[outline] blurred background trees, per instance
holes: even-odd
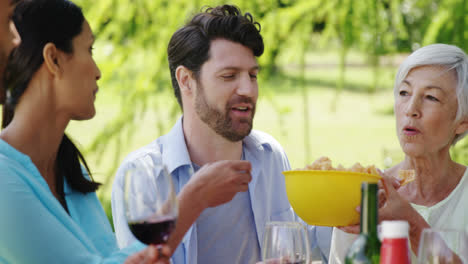
[[[75,0],[83,8],[97,39],[95,57],[102,72],[100,97],[98,102],[103,106],[92,126],[82,124],[72,127],[70,131],[84,145],[85,150],[107,185],[103,192],[108,191],[116,168],[129,152],[168,132],[181,112],[173,96],[166,54],[167,45],[172,34],[193,14],[205,6],[213,6],[225,3],[234,4],[253,15],[261,24],[266,49],[264,55],[258,60],[262,68],[260,82],[262,101],[275,115],[270,133],[276,136],[286,149],[288,143],[281,139],[292,133],[288,121],[295,120],[294,130],[302,132],[292,139],[300,145],[288,154],[294,157],[293,165],[302,166],[312,161],[319,153],[314,154],[314,140],[325,140],[314,138],[314,117],[311,99],[319,95],[313,93],[313,87],[318,86],[326,98],[328,90],[331,97],[325,111],[331,115],[339,110],[339,105],[346,105],[353,95],[342,96],[344,91],[355,91],[361,94],[358,105],[362,105],[364,98],[378,104],[370,110],[381,115],[389,115],[388,124],[392,123],[392,95],[393,77],[399,63],[410,52],[424,45],[437,42],[457,45],[467,51],[468,47],[468,0],[251,0],[225,1],[211,0]],[[466,143],[462,142],[454,154],[458,159],[467,162],[468,158]],[[353,142],[352,132],[343,131],[342,136]],[[385,157],[379,157],[379,162],[369,159],[382,166]],[[280,95],[296,95],[296,101]],[[360,124],[357,110],[355,123]],[[382,133],[395,134],[394,130]],[[393,153],[384,148],[383,153]],[[361,159],[359,155],[349,159]],[[357,109],[348,107],[347,112]],[[392,143],[395,150],[399,145]],[[88,134],[83,140],[82,133]],[[373,157],[377,154],[368,153]]]

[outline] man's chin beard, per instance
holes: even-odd
[[[237,142],[242,140],[251,133],[253,120],[246,121],[242,123],[248,123],[250,127],[249,127],[247,131],[242,133],[238,132],[234,129],[232,125],[232,121],[229,117],[225,116],[222,118],[219,117],[221,116],[219,112],[217,112],[217,115],[208,116],[198,113],[200,119],[217,134],[231,142]]]
[[[195,111],[199,119],[209,127],[217,134],[231,142],[237,142],[242,140],[249,135],[252,129],[253,125],[253,119],[255,111],[255,105],[251,117],[252,118],[238,121],[243,124],[247,123],[249,126],[247,130],[242,131],[242,133],[236,131],[233,127],[233,121],[229,115],[231,108],[232,103],[227,105],[224,110],[220,110],[215,107],[208,104],[205,97],[203,93],[200,94],[195,97]]]
[[[237,142],[241,141],[250,134],[250,133],[252,129],[252,124],[246,133],[237,133],[233,131],[232,130],[228,131],[219,132],[215,130],[216,134],[217,133],[229,141],[233,142]]]

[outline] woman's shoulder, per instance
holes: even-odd
[[[11,171],[15,171],[19,170],[24,169],[32,164],[29,157],[24,154],[20,152],[10,145],[4,140],[0,139],[0,173],[6,172],[7,170]]]
[[[453,191],[452,190],[452,194],[453,192],[461,189],[462,192],[466,192],[464,191],[468,190],[468,170],[467,166],[458,163],[454,163],[456,168],[452,174],[453,177],[457,176],[457,179],[459,179]]]
[[[462,165],[460,165],[463,172],[462,178],[460,179],[460,183],[459,183],[461,187],[464,191],[468,190],[468,168],[466,166]]]
[[[0,177],[1,181],[0,188],[0,201],[10,196],[14,196],[30,194],[33,190],[32,191],[32,186],[36,186],[31,179],[32,178],[28,170],[19,163],[13,159],[6,157],[0,152]]]
[[[27,173],[27,172],[22,164],[7,154],[0,151],[0,173],[2,181],[3,181],[9,178],[18,178],[14,176],[17,176],[22,174]]]
[[[44,188],[44,182],[34,165],[28,157],[22,153],[9,150],[2,147],[0,141],[0,178],[2,182],[0,185],[0,195],[9,195],[28,194],[35,190]]]

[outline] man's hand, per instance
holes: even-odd
[[[178,195],[179,205],[179,215],[175,230],[169,239],[168,243],[174,250],[178,246],[183,237],[192,224],[194,223],[203,210],[209,207],[214,207],[225,203],[231,201],[238,192],[244,192],[248,190],[248,185],[252,178],[250,173],[251,169],[251,163],[247,161],[233,160],[227,160],[225,161],[219,161],[204,165],[198,172],[194,174],[186,185],[182,189]]]
[[[217,206],[225,203],[231,201],[238,192],[244,192],[248,190],[248,185],[252,178],[250,171],[251,171],[251,164],[249,161],[231,160],[226,160],[207,164],[202,167],[197,173],[195,173],[187,184],[187,187],[193,188],[194,194],[199,198],[197,202],[202,203],[204,208]]]

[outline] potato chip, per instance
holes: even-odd
[[[346,168],[340,164],[339,164],[337,168],[332,167],[332,162],[328,157],[324,156],[322,156],[313,162],[312,164],[308,165],[303,169],[297,169],[300,170],[325,170],[330,171],[334,170],[339,171],[346,171],[351,172],[364,173],[376,175],[380,175],[379,174],[375,166],[373,165],[366,167],[362,166],[359,162],[354,164],[350,169]]]
[[[400,181],[400,185],[403,186],[415,180],[415,171],[413,170],[399,170],[398,173],[398,178]]]
[[[350,169],[351,173],[352,172],[364,173],[365,170],[363,166],[358,162],[359,163],[355,163]]]
[[[367,173],[372,174],[374,174],[379,175],[379,174],[375,166],[373,165],[371,165],[366,168]]]
[[[336,169],[338,171],[346,171],[346,169],[347,168],[343,167],[340,163]]]

